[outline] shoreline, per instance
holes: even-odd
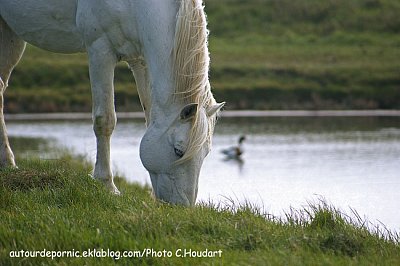
[[[221,117],[226,117],[230,118],[239,117],[318,117],[377,117],[381,116],[394,117],[400,117],[400,110],[381,110],[376,110],[239,110],[225,111],[221,112]],[[75,113],[71,112],[65,113],[32,113],[10,114],[5,114],[5,121],[21,121],[25,120],[32,121],[65,120],[91,120],[91,113],[87,113],[79,112]],[[140,119],[144,118],[144,112],[117,112],[117,119]]]

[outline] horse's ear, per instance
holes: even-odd
[[[193,118],[197,112],[198,106],[198,104],[196,103],[192,103],[183,107],[183,108],[180,113],[180,119],[183,120],[188,120]]]
[[[209,116],[209,117],[215,114],[223,108],[225,104],[225,102],[221,102],[223,103],[218,103],[211,106],[207,108],[207,116]]]

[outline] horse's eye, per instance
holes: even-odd
[[[184,156],[184,152],[181,150],[177,148],[174,148],[174,151],[177,156],[181,158]]]

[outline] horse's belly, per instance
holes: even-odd
[[[71,53],[84,51],[84,44],[76,26],[76,12],[77,0],[54,0],[50,1],[46,0],[0,0],[0,16],[4,19],[14,32],[27,42],[46,50],[63,53]]]

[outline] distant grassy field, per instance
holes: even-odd
[[[101,184],[91,179],[88,174],[91,170],[89,165],[68,154],[63,154],[55,160],[41,160],[33,158],[18,159],[19,169],[0,169],[0,265],[113,265],[117,262],[125,265],[299,265],[398,265],[400,258],[399,235],[387,234],[384,239],[381,231],[371,232],[358,222],[354,222],[334,208],[323,203],[311,205],[303,210],[295,210],[287,214],[287,221],[272,218],[256,207],[247,204],[225,206],[214,204],[203,203],[191,208],[170,205],[155,201],[150,195],[149,189],[117,179],[122,196],[111,195]],[[92,257],[82,258],[78,257],[44,258],[27,258],[20,255],[20,250],[29,251],[78,251],[82,257],[84,251],[92,250]],[[215,257],[207,258],[178,257],[186,250],[197,251],[222,251],[221,256],[214,252]],[[124,251],[141,252],[150,248],[149,256],[122,258]],[[94,257],[93,249],[100,251],[113,250],[114,258],[108,257],[98,258]],[[152,253],[151,249],[155,251],[171,251],[172,257],[156,257],[158,253]],[[27,139],[13,139],[13,143],[25,143]],[[31,142],[36,144],[28,148],[39,148],[40,142]]]
[[[309,0],[251,0],[247,1],[233,0],[205,0],[206,10],[208,15],[210,34],[210,49],[212,62],[210,76],[214,93],[217,99],[227,101],[227,109],[373,109],[377,108],[388,109],[400,108],[400,31],[400,2],[395,0],[339,0],[331,1]],[[48,53],[28,45],[24,58],[16,69],[7,92],[6,105],[7,112],[90,111],[90,95],[86,55],[60,55]],[[132,75],[123,63],[116,70],[116,98],[117,110],[126,111],[141,110]]]

